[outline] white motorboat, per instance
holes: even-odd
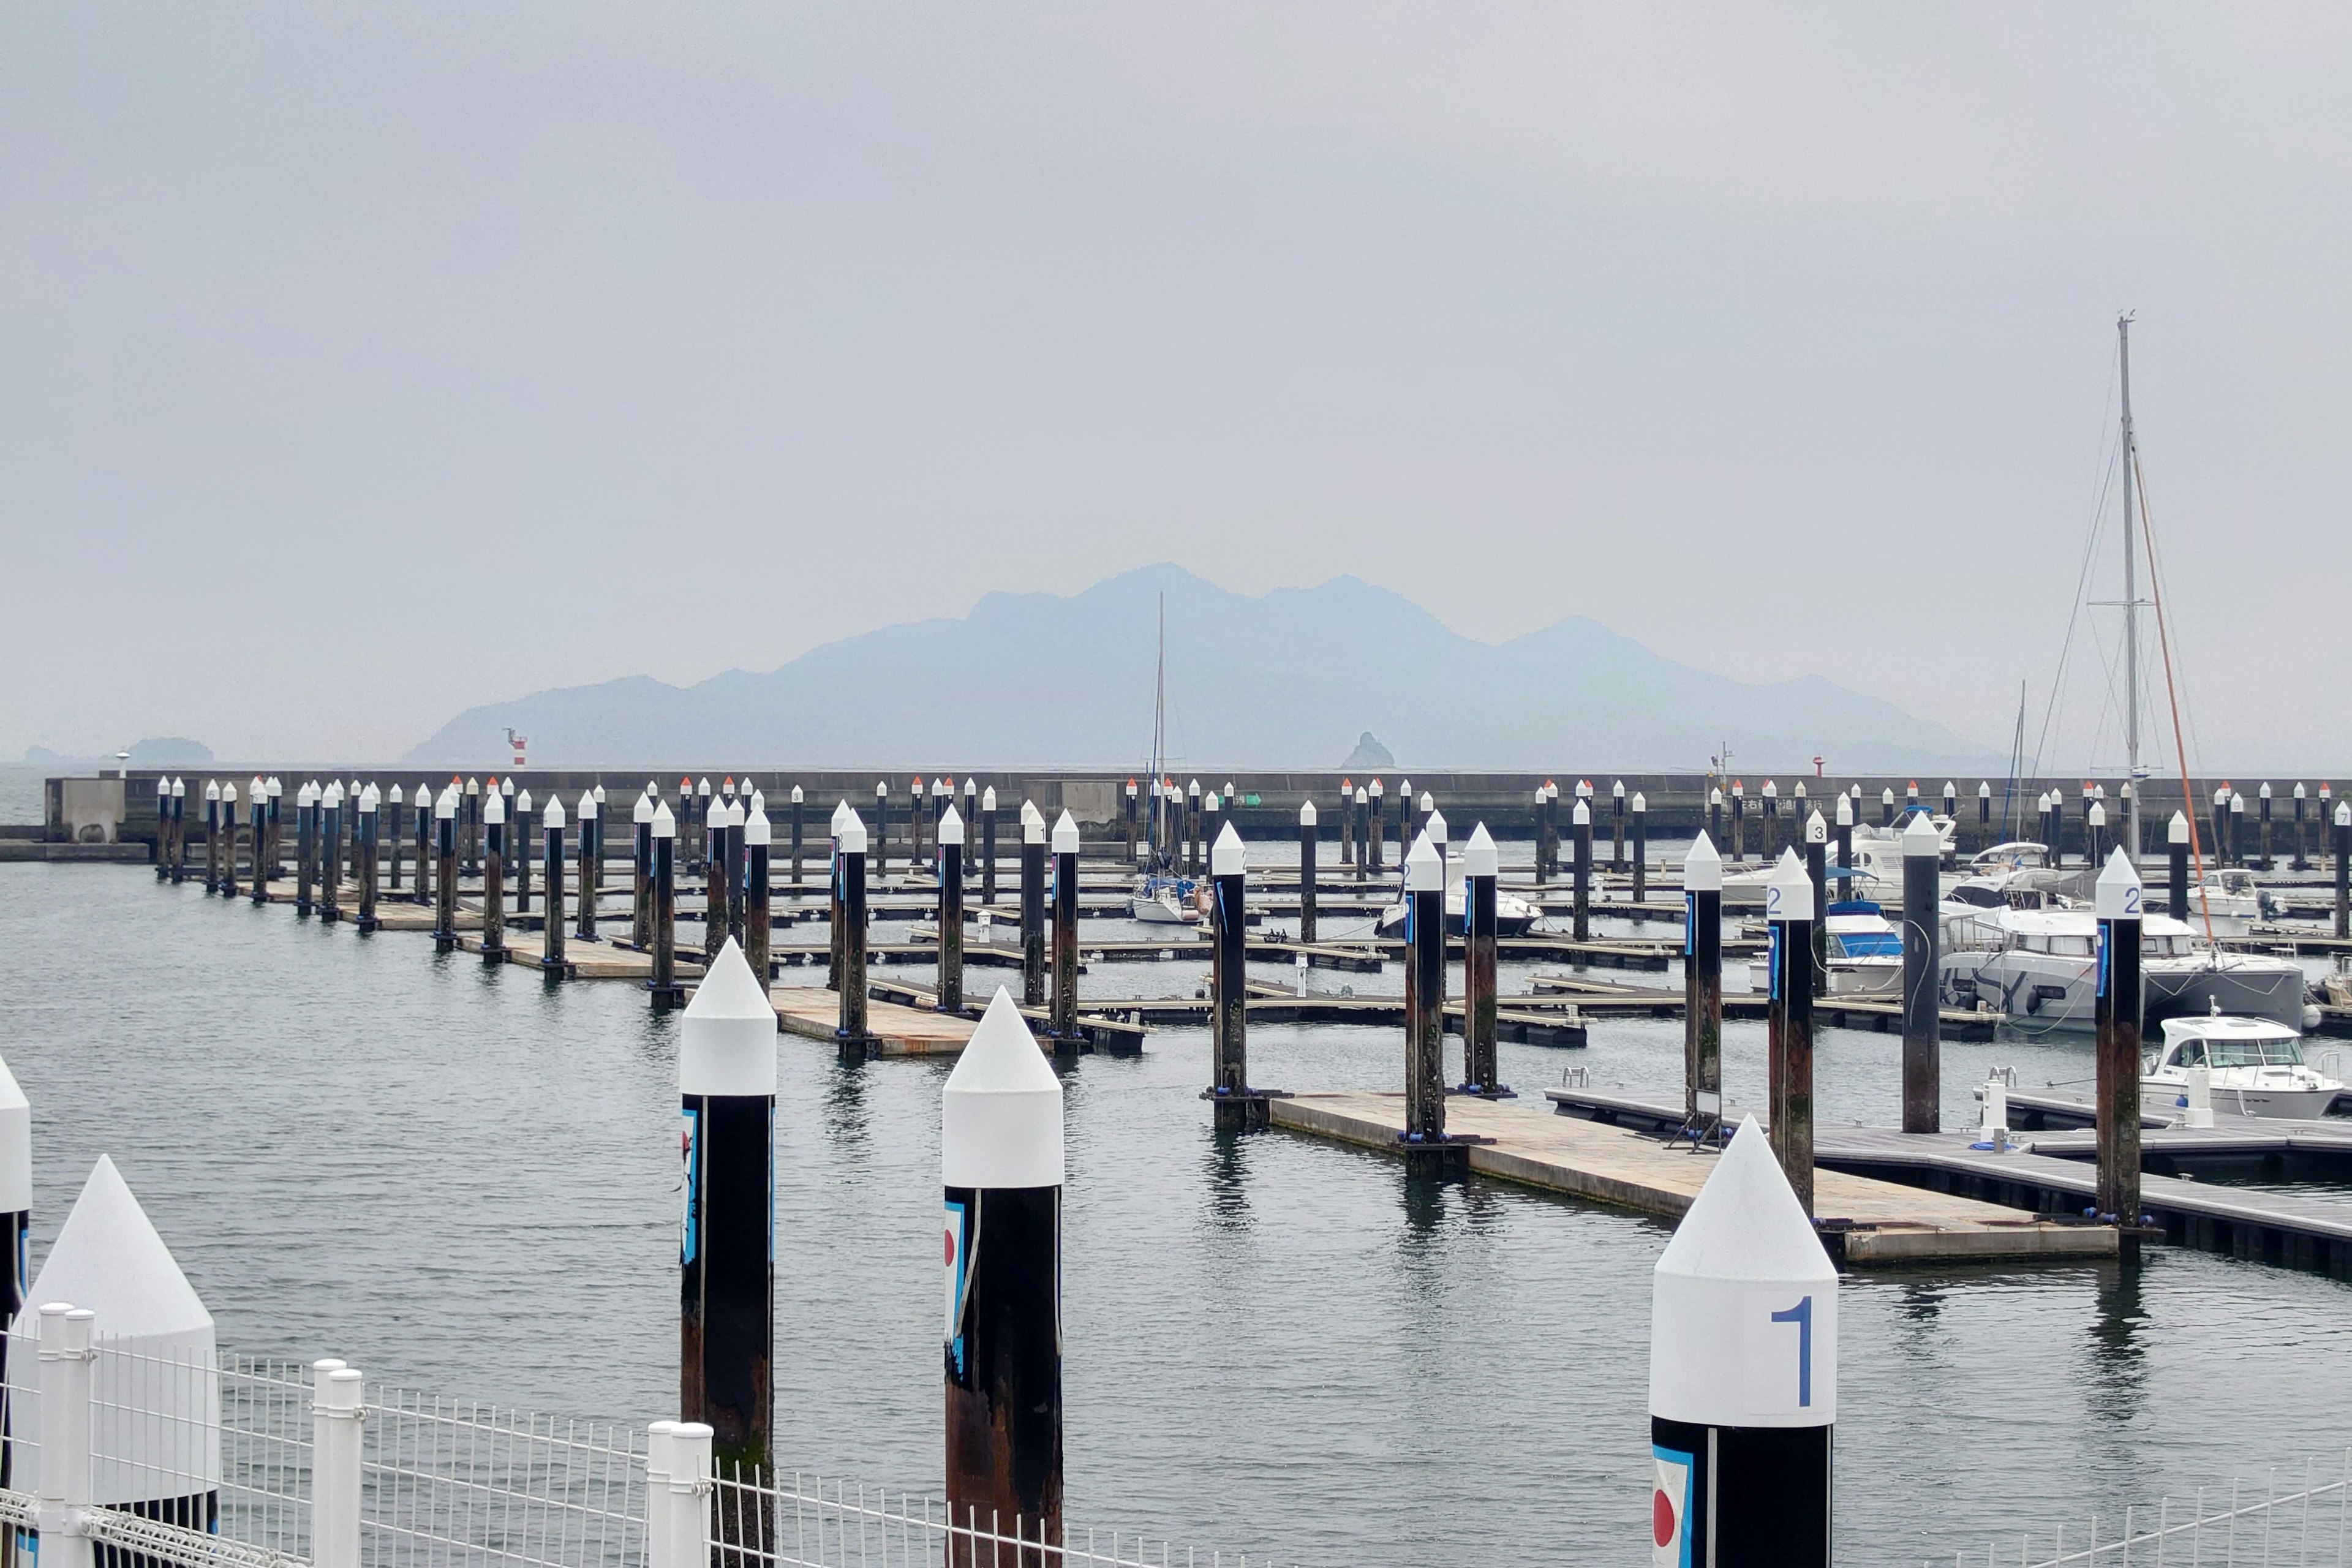
[[[1199,920],[1195,884],[1192,879],[1171,877],[1147,877],[1129,899],[1130,917],[1141,923],[1192,925]]]
[[[2169,911],[2201,929],[2209,919],[2215,937],[2242,937],[2250,934],[2252,926],[2264,913],[2263,896],[2251,872],[2242,869],[2214,870],[2189,888],[2186,911]]]
[[[1496,935],[1513,938],[1528,934],[1542,913],[1538,905],[1498,888],[1496,893]],[[1458,856],[1449,856],[1446,865],[1445,917],[1447,934],[1459,937],[1465,931],[1467,882],[1465,866]],[[1377,927],[1383,934],[1402,933],[1407,914],[1407,903],[1401,898],[1382,910]]]
[[[2271,1020],[2212,1014],[2178,1017],[2164,1020],[2162,1047],[2152,1055],[2142,1079],[2144,1103],[2187,1108],[2190,1070],[2202,1067],[2208,1073],[2213,1109],[2254,1117],[2308,1119],[2326,1115],[2347,1086],[2306,1065],[2294,1033]]]
[[[1826,988],[1829,994],[1851,996],[1900,996],[1903,978],[1903,943],[1900,930],[1872,904],[1854,909],[1833,904],[1827,920],[1827,958]],[[1748,962],[1748,981],[1752,991],[1768,992],[1770,984],[1769,956],[1759,954]]]
[[[1938,984],[1944,1005],[1963,1008],[1991,1007],[2022,1026],[2089,1028],[2095,1025],[2096,917],[2091,909],[2077,907],[2016,908],[1948,901],[1942,906],[1947,948],[1939,956]],[[2144,1016],[2147,1022],[2220,1012],[2265,1019],[2293,1033],[2316,1023],[2316,1012],[2305,1003],[2304,972],[2293,961],[2266,955],[2224,952],[2203,942],[2187,923],[2152,913],[2142,918]]]

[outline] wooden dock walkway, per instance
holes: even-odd
[[[1469,1145],[1466,1160],[1475,1173],[1657,1215],[1679,1216],[1714,1168],[1713,1156],[1675,1148],[1633,1131],[1504,1103],[1459,1097],[1447,1101],[1447,1130],[1493,1141]],[[1874,1266],[1973,1260],[2075,1260],[2114,1254],[2117,1243],[2111,1228],[2055,1223],[1975,1199],[1929,1192],[1824,1168],[1816,1176],[1816,1212],[1823,1218],[1825,1246],[1842,1246],[1847,1264]],[[1274,1126],[1396,1153],[1404,1117],[1402,1093],[1304,1093],[1270,1102]]]
[[[1603,1016],[1681,1017],[1685,1005],[1681,990],[1633,985],[1540,973],[1530,979],[1530,990],[1539,998],[1572,1002],[1580,1013]],[[1886,998],[1831,995],[1814,999],[1816,1024],[1883,1032],[1900,1032],[1903,1018],[1895,1000]],[[1992,1038],[2001,1017],[1999,1014],[1944,1008],[1940,1015],[1942,1038],[1973,1040]],[[1767,1016],[1769,1000],[1759,993],[1726,992],[1723,1009],[1727,1019],[1759,1021]]]

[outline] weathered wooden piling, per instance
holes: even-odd
[[[1312,943],[1317,941],[1318,910],[1317,907],[1319,835],[1317,809],[1310,799],[1302,803],[1298,816],[1299,854],[1299,940],[1304,943]]]
[[[652,826],[658,799],[657,786],[650,781],[633,805],[633,903],[631,943],[642,952],[650,944],[652,918]],[[586,876],[583,854],[581,873],[583,893]]]
[[[558,979],[569,978],[570,969],[566,954],[566,864],[565,845],[566,819],[559,791],[551,789],[541,816],[541,848],[546,895],[541,925],[541,969],[545,975]]]
[[[755,793],[749,816],[741,828],[744,863],[742,912],[740,923],[745,959],[763,984],[774,975],[772,952],[773,927],[771,864],[772,826],[765,812],[763,797]]]
[[[963,943],[964,822],[952,804],[947,805],[940,819],[937,833],[937,1007],[940,1013],[958,1014],[963,1007],[964,954]]]
[[[1222,1131],[1267,1125],[1267,1097],[1251,1089],[1247,1065],[1246,856],[1241,838],[1229,821],[1223,826],[1211,848],[1212,1028],[1213,1081],[1202,1097],[1213,1101],[1214,1127]]]
[[[479,957],[486,966],[503,965],[508,956],[504,941],[505,900],[504,875],[507,853],[507,820],[504,795],[494,788],[488,794],[484,805],[484,841],[482,876],[482,934]]]
[[[598,936],[598,909],[604,849],[603,825],[603,798],[600,788],[583,791],[575,805],[578,838],[578,908],[574,934],[583,942],[595,942]],[[671,910],[667,918],[673,928],[672,946],[674,952],[675,882],[673,879]],[[670,999],[682,1001],[682,994]]]
[[[732,804],[722,795],[713,797],[705,818],[705,849],[704,863],[705,895],[703,954],[706,964],[714,963],[727,937]]]
[[[981,795],[981,819],[982,901],[984,908],[994,905],[996,895],[997,860],[996,842],[998,805],[994,785],[990,785]]]
[[[1053,854],[1052,902],[1052,987],[1050,1015],[1052,1037],[1057,1052],[1077,1050],[1081,1039],[1076,1015],[1077,995],[1079,881],[1078,866],[1080,834],[1075,819],[1066,808],[1055,821],[1050,839]]]
[[[1832,1560],[1837,1377],[1837,1272],[1814,1233],[1807,1209],[1776,1166],[1764,1137],[1751,1119],[1741,1125],[1677,1227],[1654,1270],[1650,1383],[1653,1563],[1747,1568],[1827,1565]]]
[[[1631,799],[1633,901],[1638,906],[1645,901],[1647,893],[1646,830],[1646,801],[1644,793],[1636,792]]]
[[[1369,829],[1367,854],[1369,872],[1376,879],[1384,873],[1385,794],[1383,781],[1377,776],[1370,783],[1368,820]]]
[[[446,954],[456,951],[459,944],[457,920],[458,879],[458,818],[461,808],[461,787],[454,778],[451,784],[441,791],[434,804],[434,843],[436,917],[434,937],[436,954]]]
[[[1032,1007],[1043,1006],[1046,999],[1046,828],[1041,813],[1031,801],[1024,800],[1019,815],[1022,835],[1020,870],[1020,930],[1022,948],[1023,1005]]]
[[[1732,858],[1735,863],[1745,861],[1745,819],[1746,810],[1744,783],[1741,779],[1734,779],[1729,795]]]
[[[1446,1143],[1444,1072],[1443,996],[1446,940],[1443,864],[1425,836],[1408,850],[1402,867],[1406,915],[1404,1129],[1401,1135],[1410,1161],[1417,1150],[1440,1149]]]
[[[1685,924],[1685,1126],[1693,1135],[1703,1140],[1721,1120],[1723,990],[1721,944],[1722,861],[1705,832],[1699,834],[1684,862]]]
[[[730,939],[713,961],[680,1020],[678,1058],[684,1197],[681,1234],[681,1411],[686,1419],[706,1423],[713,1429],[715,1458],[747,1472],[765,1471],[772,1460],[774,1179],[777,1017],[765,982]]]
[[[841,950],[835,1040],[838,1053],[844,1060],[864,1060],[871,1045],[867,988],[867,889],[866,870],[869,839],[863,819],[853,810],[846,815],[835,837],[835,859],[840,905],[836,917]]]
[[[2142,888],[2129,858],[2118,848],[2095,885],[2098,950],[2095,1002],[2098,1163],[2097,1200],[2100,1219],[2122,1227],[2121,1252],[2127,1263],[2137,1258],[2137,1228],[2140,1226],[2142,1024]]]
[[[1591,941],[1591,909],[1592,837],[1590,809],[1586,800],[1579,798],[1575,803],[1571,816],[1574,852],[1573,886],[1573,937],[1578,942]]]
[[[1902,836],[1904,875],[1903,1122],[1906,1132],[1927,1133],[1940,1131],[1939,900],[1940,836],[1926,813],[1914,811]]]
[[[373,780],[363,786],[357,804],[357,885],[358,890],[357,930],[363,934],[374,931],[381,923],[377,910],[380,846],[381,795]]]
[[[1811,1215],[1813,1205],[1813,975],[1809,973],[1818,921],[1814,885],[1792,851],[1784,853],[1766,890],[1771,987],[1768,1008],[1768,1121],[1773,1152],[1801,1206]]]
[[[1500,1080],[1497,1053],[1498,1026],[1497,938],[1499,852],[1483,822],[1476,823],[1463,852],[1464,889],[1465,986],[1463,1009],[1464,1077],[1457,1092],[1491,1099],[1514,1098],[1513,1091]]]
[[[1804,863],[1815,910],[1827,909],[1826,884],[1827,828],[1819,810],[1813,810],[1805,819],[1804,839],[1805,845]],[[1811,962],[1807,986],[1810,995],[1825,994],[1827,974],[1826,921],[1815,921],[1811,927]]]
[[[650,972],[646,984],[650,1007],[665,1011],[685,1002],[684,988],[677,979],[676,964],[676,901],[677,824],[666,801],[656,803],[651,825],[651,900]],[[681,810],[692,811],[691,795],[681,792]]]
[[[1009,997],[1000,989],[951,1073],[942,1095],[941,1134],[945,1237],[945,1482],[950,1533],[945,1568],[1045,1568],[1063,1556],[1063,1359],[1065,1333],[1059,1290],[1062,1269],[1063,1104],[1060,1083]],[[1008,1536],[1037,1545],[1003,1550],[990,1542]]]

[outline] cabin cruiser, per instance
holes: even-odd
[[[2213,936],[2242,937],[2250,934],[2256,921],[2276,912],[2275,907],[2265,907],[2268,901],[2249,870],[2228,869],[2210,872],[2188,889],[2186,911],[2168,911],[2201,928],[2209,920]]]
[[[1831,904],[1827,916],[1827,994],[1847,996],[1900,996],[1905,966],[1901,931],[1871,901]],[[1748,978],[1751,991],[1767,992],[1770,984],[1769,956],[1760,953],[1748,961]]]
[[[2141,1082],[2147,1103],[2188,1106],[2190,1070],[2200,1068],[2207,1069],[2212,1108],[2249,1116],[2305,1119],[2325,1116],[2347,1087],[2306,1065],[2294,1033],[2272,1021],[2210,1013],[2203,1016],[2185,1016],[2164,1020],[2162,1047],[2151,1055]]]
[[[1838,867],[1834,839],[1828,845],[1826,880],[1843,883],[1843,897],[1851,901],[1899,904],[1903,896],[1902,825],[1892,827],[1857,825],[1852,830],[1852,868]],[[1774,868],[1769,860],[1760,867],[1727,873],[1723,879],[1722,900],[1725,907],[1762,907]],[[1938,867],[1954,854],[1955,823],[1950,817],[1937,814],[1927,818],[1939,836]]]
[[[2037,908],[1983,905],[1955,897],[1941,905],[1946,950],[1939,955],[1938,984],[1943,1005],[1962,1008],[1988,1007],[2005,1013],[2012,1023],[2047,1027],[2093,1027],[2095,986],[2096,916],[2091,909],[2052,898]],[[2142,917],[2144,1015],[2147,1022],[2220,1012],[2267,1020],[2294,1033],[2317,1023],[2316,1009],[2306,1005],[2305,975],[2294,961],[2264,955],[2224,952],[2201,942],[2188,922],[2151,914]],[[2044,899],[2036,889],[2018,889],[2008,896]],[[1964,883],[1954,895],[1972,890]]]
[[[1527,935],[1542,913],[1539,907],[1498,887],[1496,893],[1496,935],[1508,938]],[[1447,934],[1459,937],[1465,933],[1467,879],[1465,864],[1459,856],[1449,856],[1446,862],[1445,923]],[[1402,937],[1409,907],[1402,897],[1381,911],[1377,929],[1384,935]]]

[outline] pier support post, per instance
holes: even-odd
[[[1575,803],[1571,816],[1575,859],[1573,870],[1573,939],[1580,942],[1591,941],[1592,835],[1590,810],[1586,801],[1580,797]]]
[[[503,795],[493,787],[484,803],[484,842],[482,873],[482,934],[479,955],[485,966],[502,965],[507,958],[504,938],[505,905],[504,876],[507,847],[507,822]]]
[[[1801,1205],[1774,1164],[1753,1119],[1742,1124],[1682,1220],[1654,1270],[1649,1395],[1654,1470],[1652,1543],[1655,1563],[1827,1566],[1832,1558],[1838,1349],[1838,1278]]]
[[[1838,868],[1849,873],[1853,868],[1853,834],[1857,814],[1853,796],[1841,795],[1837,805],[1834,837]],[[1825,939],[1828,904],[1853,898],[1852,879],[1841,878],[1838,888],[1833,891],[1822,889],[1828,896],[1819,906],[1822,918],[1819,924]]]
[[[1037,1568],[1060,1556],[1064,1485],[1062,1260],[1063,1108],[1061,1085],[1006,993],[1000,988],[950,1075],[942,1095],[941,1131],[945,1235],[944,1469],[950,1528],[946,1568]],[[1006,1536],[1038,1544],[1007,1550],[996,1543]]]
[[[480,781],[478,776],[469,776],[465,781],[460,805],[460,813],[462,876],[478,876],[480,868],[480,860],[482,797]]]
[[[414,827],[415,837],[416,875],[413,900],[419,906],[432,905],[436,902],[433,886],[437,869],[437,797],[429,781],[419,783],[413,798]],[[273,826],[273,841],[277,836],[277,828]],[[273,814],[278,808],[273,799]]]
[[[2249,858],[2245,817],[2245,799],[2242,793],[2231,789],[2228,817],[2230,865],[2243,867]]]
[[[1694,1139],[1704,1140],[1717,1130],[1722,1116],[1721,1045],[1723,1009],[1721,941],[1722,859],[1706,835],[1702,831],[1686,856],[1683,869],[1685,916],[1685,1129]]]
[[[1627,803],[1627,793],[1622,779],[1613,781],[1612,793],[1612,871],[1621,871],[1623,868]]]
[[[843,1060],[864,1060],[871,1044],[866,982],[866,860],[869,837],[861,817],[852,809],[845,817],[836,839],[836,870],[840,901],[837,922],[841,939],[836,1050]]]
[[[1212,1006],[1213,1083],[1202,1097],[1213,1101],[1214,1127],[1222,1132],[1266,1126],[1268,1096],[1250,1087],[1247,1063],[1246,856],[1238,833],[1228,820],[1211,847],[1212,922]]]
[[[1735,778],[1730,791],[1729,805],[1731,818],[1731,834],[1732,858],[1735,863],[1744,861],[1745,814],[1744,783]]]
[[[726,939],[729,901],[730,838],[732,805],[723,795],[711,798],[706,818],[704,868],[705,889],[702,948],[705,965],[714,963]]]
[[[1403,891],[1407,905],[1404,1016],[1406,1027],[1404,1128],[1400,1136],[1411,1169],[1436,1169],[1446,1148],[1444,1068],[1443,997],[1445,950],[1444,868],[1425,835],[1408,850],[1403,862]]]
[[[743,863],[741,914],[738,921],[745,960],[763,988],[773,975],[772,951],[773,925],[771,868],[772,825],[765,813],[763,799],[755,793],[748,817],[740,829]]]
[[[843,910],[843,872],[840,840],[854,812],[844,798],[837,803],[828,825],[829,939],[828,987],[840,991],[845,943],[845,921]]]
[[[1539,789],[1537,884],[1545,886],[1557,874],[1559,866],[1558,787],[1555,782],[1547,780]]]
[[[403,820],[404,801],[403,786],[395,783],[389,789],[386,798],[386,810],[382,830],[390,848],[390,862],[385,890],[396,900],[403,889],[404,875],[404,852],[407,833]],[[257,835],[257,861],[259,858],[259,836]]]
[[[1465,902],[1464,1079],[1459,1092],[1490,1099],[1511,1098],[1514,1092],[1500,1081],[1497,1057],[1497,894],[1500,854],[1482,821],[1476,824],[1464,851]]]
[[[1706,798],[1706,822],[1704,830],[1709,837],[1711,841],[1719,842],[1724,840],[1723,815],[1725,801],[1724,791],[1718,786],[1711,786]]]
[[[175,776],[172,782],[170,837],[170,881],[176,885],[184,882],[187,860],[186,839],[186,788],[184,777]]]
[[[796,889],[803,885],[803,808],[804,803],[803,787],[796,784],[791,789],[789,797],[790,823],[791,884]]]
[[[1784,853],[1767,889],[1771,985],[1768,1015],[1769,1129],[1773,1153],[1807,1215],[1813,1212],[1813,977],[1808,973],[1818,921],[1813,884],[1791,850]]]
[[[1020,925],[1022,950],[1023,1006],[1044,1006],[1046,995],[1045,876],[1046,833],[1043,816],[1033,803],[1024,800],[1020,812],[1022,833],[1020,901]]]
[[[1768,863],[1776,858],[1779,847],[1779,802],[1777,784],[1769,778],[1763,785],[1759,804],[1759,823],[1761,834],[1759,858]]]
[[[344,791],[341,782],[331,780],[319,799],[320,833],[318,840],[319,886],[319,911],[322,923],[331,924],[341,921],[341,846]]]
[[[2216,868],[2226,868],[2231,862],[2230,847],[2228,836],[2230,787],[2225,784],[2215,791],[2211,801],[2210,822],[2210,837]]]
[[[889,788],[886,780],[877,780],[875,804],[877,819],[870,835],[874,859],[872,873],[877,885],[887,879],[889,860],[888,812]]]
[[[2332,835],[2332,849],[2334,864],[2334,935],[2340,940],[2352,936],[2352,801],[2337,803],[2334,816]]]
[[[2086,865],[2097,865],[2101,863],[2102,847],[2105,838],[2106,817],[2104,802],[2093,800],[2084,812],[2084,837]]]
[[[224,897],[234,898],[239,891],[236,861],[236,847],[239,816],[236,788],[233,782],[222,784],[219,808],[222,844],[220,889]]]
[[[1126,783],[1124,796],[1124,816],[1127,863],[1130,868],[1137,862],[1139,841],[1139,788],[1137,780],[1131,776]]]
[[[1990,811],[1991,807],[1991,793],[1989,781],[1980,781],[1978,795],[1978,830],[1976,847],[1979,851],[1990,847],[1992,835]]]
[[[1385,823],[1384,785],[1381,778],[1375,776],[1369,787],[1369,813],[1368,867],[1370,876],[1376,880],[1384,873],[1384,845],[1383,840]]]
[[[1926,812],[1914,812],[1902,836],[1904,876],[1903,1125],[1906,1133],[1932,1133],[1940,1131],[1939,879],[1941,846],[1939,835]]]
[[[457,949],[457,900],[458,879],[458,816],[460,809],[460,785],[454,780],[436,796],[434,806],[436,921],[434,935],[436,954],[446,954]]]
[[[2262,868],[2266,874],[2274,868],[2272,831],[2273,816],[2273,793],[2271,784],[2266,780],[2258,788],[2258,813],[2259,853]]]
[[[2298,780],[2293,789],[2293,817],[2294,831],[2294,852],[2290,869],[2300,872],[2308,868],[2308,846],[2306,824],[2307,809],[2307,795],[2305,784]]]
[[[937,834],[937,944],[936,1009],[942,1014],[961,1014],[963,1005],[964,963],[963,924],[963,865],[965,824],[950,800],[939,820]]]
[[[567,824],[558,791],[551,790],[542,816],[541,847],[546,894],[541,928],[542,942],[540,965],[544,974],[556,979],[568,978],[570,971],[566,955],[566,894],[565,835]]]
[[[2189,889],[2190,824],[2183,812],[2176,811],[2168,826],[2168,911],[2172,918],[2185,922],[2190,920]]]
[[[1647,890],[1646,836],[1646,802],[1644,794],[1638,792],[1633,796],[1631,805],[1633,900],[1637,906],[1646,901]]]
[[[980,809],[982,875],[982,902],[984,907],[993,905],[996,898],[997,860],[996,839],[998,805],[995,789],[992,784],[982,794]]]
[[[250,846],[251,900],[257,907],[268,902],[268,814],[267,782],[257,774],[250,780],[247,796],[247,830]],[[398,847],[397,826],[394,822],[394,847],[396,863]],[[394,788],[394,800],[399,795],[396,784]]]
[[[601,800],[594,790],[583,790],[576,804],[579,841],[578,866],[578,908],[574,935],[583,942],[594,942],[598,935],[598,907],[604,847]],[[674,891],[671,919],[674,926]]]
[[[1078,1050],[1081,1040],[1076,1014],[1077,997],[1079,878],[1078,868],[1080,833],[1074,817],[1066,808],[1057,818],[1050,837],[1053,854],[1051,1037],[1057,1053]]]
[[[515,912],[518,917],[527,916],[530,911],[532,898],[532,868],[536,860],[533,830],[538,815],[531,793],[527,787],[519,794],[509,806],[509,857],[515,874]]]
[[[1817,809],[1806,817],[1804,864],[1811,895],[1811,906],[1816,911],[1827,909],[1826,879],[1827,826]],[[1814,920],[1808,921],[1811,959],[1806,984],[1809,995],[1825,994],[1827,975],[1826,921]],[[1778,1142],[1778,1118],[1769,1118],[1777,1148]]]
[[[1354,865],[1354,846],[1356,841],[1353,786],[1351,781],[1343,777],[1339,790],[1339,837],[1340,864],[1344,869]]]
[[[380,924],[377,911],[381,800],[376,784],[371,781],[362,790],[357,807],[357,861],[358,904],[357,929],[362,934],[375,931]]]
[[[652,919],[652,826],[658,797],[657,788],[650,781],[646,790],[638,796],[632,808],[633,828],[633,893],[632,943],[641,952],[650,945]],[[586,884],[585,856],[582,857],[580,879],[583,892]]]
[[[278,775],[270,775],[267,782],[268,806],[268,881],[282,880],[284,874],[282,846],[282,781]],[[265,898],[256,901],[268,901]]]
[[[685,1201],[681,1241],[681,1410],[686,1419],[708,1424],[714,1432],[714,1455],[725,1467],[765,1471],[772,1457],[774,1108],[777,1084],[777,1018],[766,984],[730,938],[717,954],[681,1017],[678,1063]],[[756,1528],[759,1511],[746,1510],[743,1529]],[[738,1522],[722,1519],[722,1531]]]
[[[685,825],[690,858],[686,869],[688,875],[706,872],[711,851],[710,836],[710,816],[715,799],[710,781],[706,775],[698,780],[689,796],[685,789],[680,792],[691,808],[691,819]]]
[[[1356,881],[1362,884],[1369,877],[1369,839],[1370,794],[1366,786],[1358,785],[1354,794],[1352,821],[1354,834],[1353,847],[1353,862]]]
[[[1211,875],[1208,850],[1218,836],[1223,818],[1223,799],[1215,790],[1210,790],[1202,796],[1201,820],[1202,849],[1201,869],[1204,876]]]
[[[2119,1250],[2126,1262],[2137,1261],[2141,1185],[2142,888],[2129,858],[2118,848],[2095,883],[2098,950],[2095,1002],[2098,1157],[2097,1200],[2100,1218],[2120,1226]]]
[[[299,786],[296,796],[295,850],[296,892],[295,907],[298,917],[307,919],[313,910],[312,888],[316,856],[318,788],[314,784],[307,781]]]
[[[676,893],[677,825],[666,802],[657,803],[651,824],[651,891],[650,973],[646,983],[650,1007],[663,1011],[684,1003],[684,992],[676,973]],[[682,792],[681,809],[692,811],[692,795]],[[583,838],[588,830],[583,818]]]
[[[1299,847],[1299,941],[1309,945],[1317,941],[1318,914],[1317,899],[1318,856],[1319,838],[1317,811],[1311,799],[1301,804],[1298,818]]]
[[[169,881],[172,867],[172,849],[173,831],[171,782],[170,776],[159,774],[155,782],[156,837],[154,847],[154,875],[158,883]]]

